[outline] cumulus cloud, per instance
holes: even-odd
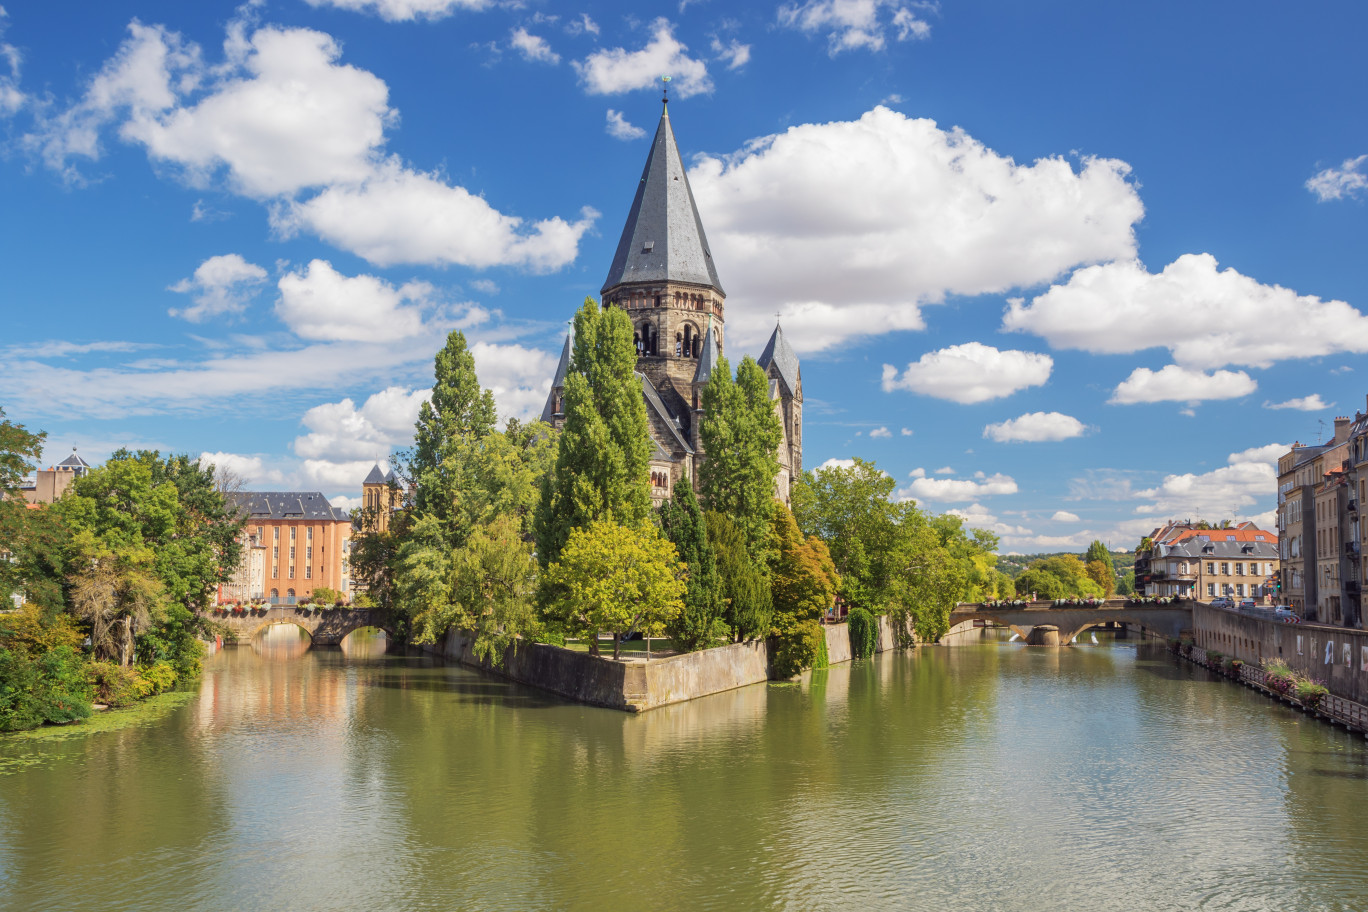
[[[1236,398],[1250,394],[1257,388],[1257,383],[1244,371],[1219,370],[1209,374],[1199,370],[1192,370],[1176,365],[1167,365],[1157,372],[1146,368],[1137,368],[1117,386],[1109,402],[1116,404],[1131,404],[1170,401],[1193,403],[1204,401]]]
[[[531,34],[523,27],[518,27],[512,30],[510,38],[510,46],[519,52],[525,60],[555,65],[560,62],[560,55],[553,51],[547,41],[542,37]]]
[[[247,487],[255,487],[263,485],[279,484],[285,481],[285,475],[275,463],[268,464],[266,458],[260,455],[250,455],[219,451],[213,452],[205,452],[200,454],[199,463],[203,466],[214,466],[217,471],[225,471],[240,478]]]
[[[983,437],[1000,442],[1031,442],[1058,441],[1081,436],[1086,432],[1086,426],[1077,419],[1059,412],[1032,412],[1000,423],[990,424],[984,428]]]
[[[1282,402],[1274,403],[1266,400],[1263,407],[1274,410],[1291,409],[1305,411],[1322,411],[1333,407],[1335,403],[1325,403],[1319,394],[1313,394],[1309,396],[1294,398]]]
[[[989,476],[978,473],[983,477],[975,479],[928,478],[923,468],[911,472],[912,482],[906,487],[898,489],[895,493],[895,499],[899,501],[911,499],[947,502],[966,502],[989,496],[1018,493],[1018,486],[1012,477],[999,473]]]
[[[946,511],[947,514],[956,516],[962,519],[967,527],[989,530],[1000,536],[1025,536],[1031,534],[1031,530],[1021,526],[1015,526],[1001,521],[981,504],[975,503],[964,509],[955,508]]]
[[[818,466],[818,470],[837,468],[853,468],[855,464],[854,459],[848,458],[833,458],[828,459]]]
[[[943,130],[932,120],[910,118],[880,105],[856,120],[795,126],[780,134],[755,139],[732,156],[698,156],[689,178],[715,250],[725,251],[724,269],[731,297],[754,304],[728,322],[730,337],[742,344],[762,343],[773,324],[767,315],[782,310],[787,335],[799,351],[814,351],[856,336],[923,327],[919,306],[942,301],[946,295],[977,295],[1050,281],[1076,266],[1134,256],[1136,245],[1133,227],[1144,211],[1125,162],[1085,157],[1077,169],[1058,156],[1023,165],[990,149],[960,129]]]
[[[1003,322],[1003,330],[1036,333],[1056,348],[1073,348],[1095,353],[1130,353],[1153,347],[1168,348],[1175,362],[1183,367],[1208,369],[1230,365],[1266,367],[1280,360],[1320,356],[1341,352],[1368,353],[1368,317],[1344,301],[1326,301],[1275,285],[1264,285],[1231,269],[1219,270],[1217,261],[1210,254],[1184,254],[1155,275],[1133,259],[1078,269],[1065,284],[1053,286],[1028,305],[1021,299],[1011,301]]]
[[[1067,511],[1059,510],[1052,515],[1051,520],[1058,522],[1079,522],[1080,518],[1078,515]]]
[[[917,362],[910,363],[900,376],[896,367],[884,363],[882,373],[882,388],[886,392],[902,389],[963,404],[977,403],[1006,396],[1025,388],[1044,384],[1050,375],[1054,361],[1047,355],[1013,350],[1003,351],[978,342],[970,342],[923,354]]]
[[[193,296],[193,304],[187,307],[170,309],[168,314],[198,323],[212,317],[240,313],[268,276],[264,269],[245,260],[241,255],[235,253],[211,257],[204,261],[195,271],[192,277],[183,279],[171,286],[168,290]]]
[[[6,20],[7,14],[4,8],[0,6],[0,61],[8,70],[8,75],[0,69],[0,118],[12,115],[26,103],[28,97],[19,89],[22,55],[16,47],[3,40],[7,25]]]
[[[912,436],[914,432],[910,429],[905,427],[900,430],[901,436]]]
[[[621,112],[608,108],[606,120],[606,132],[614,138],[622,140],[632,140],[644,137],[647,133],[644,129],[629,123]]]
[[[580,239],[598,214],[586,209],[576,221],[557,217],[533,221],[501,213],[481,197],[434,174],[416,170],[385,151],[386,129],[397,121],[397,112],[388,105],[388,86],[372,73],[341,62],[341,46],[330,36],[312,29],[264,27],[247,36],[244,21],[230,23],[223,64],[208,66],[198,46],[161,27],[131,23],[129,37],[91,82],[81,100],[24,138],[24,144],[58,170],[73,177],[75,158],[98,159],[103,126],[119,120],[118,136],[145,148],[149,157],[198,185],[221,179],[233,191],[266,204],[273,228],[284,238],[303,230],[380,265],[407,263],[472,266],[516,265],[535,271],[555,270],[575,259]]]
[[[1305,185],[1321,202],[1358,197],[1368,190],[1368,174],[1364,167],[1368,160],[1368,155],[1363,155],[1345,160],[1339,168],[1326,168],[1307,180]]]
[[[949,466],[944,466],[934,470],[933,474],[940,475],[951,475],[955,474],[955,470]]]
[[[358,12],[375,14],[388,21],[409,21],[417,19],[435,20],[449,16],[458,10],[480,11],[493,5],[493,0],[306,0],[312,7],[331,7]]]
[[[687,47],[674,37],[671,22],[659,17],[650,26],[651,38],[640,50],[629,51],[622,47],[596,51],[584,60],[571,62],[586,92],[592,95],[613,95],[656,86],[662,74],[671,76],[670,88],[679,99],[711,92],[713,85],[708,75],[706,64],[687,55]]]
[[[393,450],[411,444],[420,406],[430,398],[430,389],[415,390],[398,387],[390,387],[371,395],[359,408],[351,397],[311,407],[301,419],[308,432],[296,438],[292,446],[295,453],[304,459],[339,463],[364,461],[383,462]]]
[[[512,344],[498,344],[478,342],[470,347],[481,383],[493,393],[500,418],[525,420],[539,416],[550,388],[559,354]]]
[[[903,0],[806,0],[806,2],[782,5],[777,14],[781,25],[811,34],[827,35],[829,53],[833,57],[844,51],[859,49],[883,50],[890,35],[899,41],[928,38],[931,26],[913,11],[926,5]]]
[[[883,426],[872,430],[868,433],[870,438],[891,438],[892,434],[887,427]]]
[[[1160,485],[1137,492],[1137,496],[1151,502],[1137,507],[1137,514],[1148,516],[1166,516],[1232,518],[1232,513],[1270,500],[1275,494],[1277,485],[1276,460],[1290,449],[1284,444],[1271,444],[1230,454],[1227,465],[1210,472],[1166,475]]]
[[[750,61],[751,54],[751,45],[741,43],[736,39],[732,39],[724,44],[720,39],[713,37],[711,44],[711,48],[717,59],[725,63],[728,69],[738,69]]]
[[[416,281],[397,287],[372,275],[343,276],[328,261],[315,259],[302,271],[286,273],[278,282],[279,296],[275,314],[295,333],[305,339],[388,342],[415,336],[423,329],[422,310],[435,291],[429,283]]]

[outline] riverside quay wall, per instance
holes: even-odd
[[[1305,623],[1293,624],[1225,609],[1198,604],[1193,609],[1194,640],[1199,647],[1251,663],[1259,664],[1268,659],[1281,659],[1291,668],[1325,684],[1334,695],[1359,703],[1368,703],[1368,631]]]
[[[640,712],[769,680],[769,654],[766,640],[753,640],[680,655],[644,660],[636,657],[623,661],[543,644],[523,643],[507,651],[500,666],[478,658],[473,651],[473,637],[467,632],[452,629],[429,650],[439,656],[583,703],[632,712]],[[838,664],[852,660],[848,623],[825,625],[829,663]],[[881,616],[876,652],[897,649],[897,641],[888,618]]]

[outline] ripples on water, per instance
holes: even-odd
[[[1368,909],[1364,805],[1368,768],[1362,743],[1133,641],[1047,650],[994,642],[897,654],[817,673],[802,685],[760,685],[637,716],[569,704],[535,691],[428,660],[384,655],[384,641],[366,634],[333,650],[310,650],[303,630],[281,626],[249,648],[230,649],[211,659],[198,697],[163,724],[37,746],[0,740],[0,761],[23,751],[35,761],[0,774],[0,909],[872,909]]]

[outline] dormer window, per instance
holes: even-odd
[[[654,240],[648,240],[643,243],[642,249],[642,253],[652,253],[654,245]]]

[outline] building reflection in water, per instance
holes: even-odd
[[[341,641],[340,648],[344,656],[349,659],[365,659],[382,657],[387,653],[389,645],[388,637],[384,630],[374,627],[361,627],[349,634]]]
[[[252,638],[251,647],[256,654],[268,660],[289,660],[298,658],[308,651],[312,644],[311,635],[302,627],[288,622],[269,626]]]

